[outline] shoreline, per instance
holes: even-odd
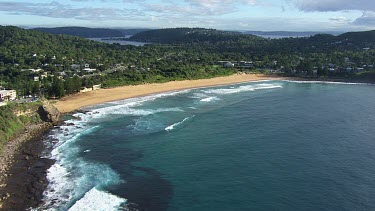
[[[5,146],[4,150],[0,155],[0,209],[28,209],[31,207],[35,208],[40,204],[43,197],[43,192],[48,184],[47,177],[47,171],[52,165],[56,161],[40,157],[46,150],[43,141],[43,136],[51,130],[53,124],[46,122],[25,127],[24,131],[14,138]],[[239,73],[230,76],[218,77],[209,79],[205,79],[178,81],[172,81],[164,83],[145,84],[104,89],[94,91],[87,93],[81,93],[63,98],[54,105],[61,113],[69,113],[74,112],[83,107],[120,100],[167,92],[178,91],[188,89],[234,84],[265,80],[279,80],[283,79],[282,77],[259,74],[251,74]]]
[[[54,161],[40,157],[45,148],[44,143],[41,141],[43,137],[51,128],[53,124],[47,123],[42,123],[34,125],[30,125],[26,127],[24,132],[5,145],[4,149],[0,156],[0,205],[0,209],[27,209],[40,203],[44,189],[48,182],[46,178],[46,171]],[[12,175],[17,175],[16,177]]]
[[[61,113],[70,113],[78,110],[84,107],[115,101],[132,98],[161,93],[165,92],[178,91],[187,89],[200,88],[215,86],[235,84],[254,81],[269,80],[281,80],[286,78],[277,76],[260,74],[250,74],[240,73],[234,75],[204,79],[177,81],[172,81],[164,83],[158,83],[124,86],[106,89],[102,89],[85,93],[80,93],[65,97],[57,101],[54,105]]]
[[[0,171],[3,175],[0,175],[0,209],[13,208],[25,209],[40,205],[44,190],[48,184],[46,177],[47,171],[54,161],[46,158],[41,158],[41,153],[45,151],[45,147],[42,141],[43,136],[51,130],[51,124],[44,123],[27,130],[13,140],[23,139],[20,141],[16,141],[10,153],[4,151],[0,156]],[[157,84],[146,84],[131,86],[126,86],[107,89],[102,89],[87,93],[82,93],[66,97],[58,101],[54,106],[62,113],[69,113],[74,112],[83,107],[114,101],[167,92],[177,91],[189,89],[209,87],[267,80],[313,81],[326,82],[355,82],[350,80],[336,79],[289,77],[271,75],[255,74],[243,74],[245,73],[209,79],[174,81]],[[17,175],[16,179],[11,175]],[[7,157],[4,163],[3,158]]]

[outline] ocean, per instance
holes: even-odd
[[[226,86],[210,87],[165,93],[113,102],[85,108],[80,112],[65,116],[65,124],[53,129],[45,141],[49,148],[44,155],[57,161],[48,171],[49,184],[44,193],[43,205],[39,209],[63,210],[250,210],[375,210],[375,86],[365,84],[282,81],[259,81]]]

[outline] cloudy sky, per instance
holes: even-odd
[[[375,0],[57,0],[53,1],[39,0],[0,0],[0,25],[35,26],[76,26],[97,27],[146,28],[191,27],[200,27],[233,30],[249,30],[272,31],[280,30],[295,31],[340,31],[371,30],[375,29]]]

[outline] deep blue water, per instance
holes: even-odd
[[[375,86],[371,85],[274,81],[264,81],[183,91],[120,101],[88,108],[86,113],[77,113],[61,127],[53,130],[48,141],[54,140],[52,155],[58,162],[50,169],[48,176],[51,183],[45,193],[45,208],[81,210],[85,208],[93,210],[115,210],[124,207],[153,210],[375,210]]]

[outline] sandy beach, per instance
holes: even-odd
[[[55,106],[60,112],[65,113],[71,112],[86,106],[89,106],[107,102],[142,96],[164,92],[172,91],[195,88],[211,86],[231,84],[240,83],[249,81],[268,80],[277,80],[281,78],[259,74],[235,74],[230,76],[212,78],[210,79],[189,80],[181,81],[174,81],[163,83],[144,84],[140,85],[119,87],[108,89],[103,89],[85,93],[81,93],[65,97],[58,101]]]

